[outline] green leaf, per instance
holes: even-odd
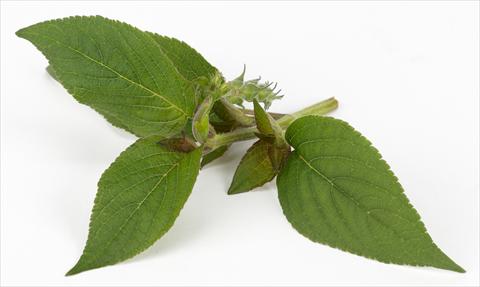
[[[140,139],[123,152],[104,173],[99,181],[97,194],[91,217],[89,233],[87,243],[82,255],[78,262],[66,275],[72,275],[88,270],[114,264],[132,257],[150,246],[170,229],[191,192],[197,175],[202,151],[200,148],[188,153],[174,152],[167,149],[157,143],[159,137]]]
[[[269,147],[269,156],[276,176],[281,169],[284,165],[291,151],[291,149],[289,145],[278,147],[274,144]]]
[[[268,136],[274,136],[275,132],[274,127],[276,123],[274,119],[262,108],[256,99],[253,100],[254,106],[254,112],[256,124],[259,131],[261,133]]]
[[[47,66],[46,70],[53,79],[58,81],[57,77],[53,68],[53,66],[52,68],[49,64],[49,66]]]
[[[108,122],[114,126],[122,129],[133,134],[135,134],[136,133],[128,128],[130,127],[125,126],[121,121],[114,116],[106,112],[107,111],[98,110],[94,107],[90,106],[104,117]],[[50,76],[57,81],[58,81],[58,79],[52,66],[50,64],[46,69]]]
[[[254,105],[254,109],[255,121],[260,134],[257,135],[261,138],[271,138],[271,140],[275,145],[275,146],[280,148],[284,148],[289,147],[285,140],[283,134],[283,130],[273,117],[264,110],[255,98],[253,101]]]
[[[174,64],[178,71],[187,79],[192,81],[198,78],[202,77],[211,78],[218,70],[210,64],[205,58],[194,49],[184,42],[177,39],[159,35],[155,33],[147,32],[158,43],[162,50]]]
[[[201,167],[203,168],[204,166],[221,157],[222,156],[223,156],[230,146],[231,145],[224,145],[210,152],[203,156],[201,163]]]
[[[241,160],[235,172],[232,182],[228,191],[228,194],[235,194],[249,191],[257,187],[261,186],[270,181],[275,177],[278,172],[280,165],[288,154],[289,150],[287,149],[278,149],[271,143],[260,139],[251,146]]]
[[[139,136],[160,135],[166,137],[178,133],[183,127],[187,119],[192,116],[196,101],[192,84],[180,74],[174,64],[161,49],[159,44],[148,34],[127,24],[97,16],[92,17],[72,17],[39,23],[17,31],[17,35],[30,41],[47,57],[57,79],[78,101],[91,107],[103,115],[117,126],[123,127]]]
[[[401,186],[387,164],[369,141],[345,122],[328,117],[308,116],[297,120],[288,127],[285,138],[294,149],[277,179],[280,203],[287,218],[295,229],[311,240],[386,263],[391,263],[434,267],[461,272],[465,271],[443,253],[433,242],[419,216],[406,197]]]

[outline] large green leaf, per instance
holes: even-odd
[[[97,109],[93,106],[89,106],[91,107],[99,113],[111,124],[116,127],[120,128],[133,134],[136,134],[134,131],[129,129],[129,127],[125,126],[118,118],[104,110],[100,109]],[[46,69],[52,78],[58,81],[58,79],[54,70],[52,66],[50,64]],[[137,134],[138,135],[140,136],[141,135]]]
[[[194,80],[200,77],[206,77],[208,78],[217,72],[217,69],[210,64],[205,58],[194,49],[184,42],[176,39],[148,32],[150,36],[152,36],[159,45],[164,53],[167,55],[174,64],[179,72],[188,80]]]
[[[199,165],[202,152],[200,148],[188,153],[175,152],[167,149],[158,143],[156,139],[150,138],[140,139],[124,151],[104,173],[99,181],[97,194],[90,222],[90,228],[87,243],[82,256],[77,263],[66,275],[71,275],[91,269],[113,264],[127,259],[141,252],[150,246],[170,229],[190,194],[199,170]]]
[[[297,120],[289,126],[285,137],[295,150],[290,155],[284,168],[277,178],[280,202],[285,215],[296,230],[313,241],[323,243],[356,254],[388,263],[429,266],[461,272],[465,271],[443,253],[433,242],[419,216],[406,197],[401,186],[387,164],[370,142],[345,122],[333,118],[309,116]]]
[[[192,84],[180,74],[174,64],[161,49],[159,44],[149,34],[127,24],[96,16],[94,17],[73,17],[39,23],[17,31],[17,35],[30,41],[47,57],[57,79],[78,101],[92,107],[116,125],[124,128],[140,136],[156,135],[169,136],[179,132],[183,127],[187,119],[192,116],[196,101]]]

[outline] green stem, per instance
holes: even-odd
[[[278,113],[272,112],[268,112],[268,114],[269,114],[276,120],[277,120],[287,115],[287,114]],[[243,112],[247,115],[254,116],[254,111],[250,109],[244,109]]]
[[[281,127],[285,129],[289,126],[291,122],[298,118],[309,115],[323,115],[328,113],[334,110],[338,107],[338,101],[333,97],[326,100],[322,101],[310,106],[303,109],[292,114],[287,115],[281,118],[277,121]]]
[[[255,138],[258,131],[256,127],[247,127],[235,130],[231,132],[221,134],[217,134],[206,141],[205,146],[208,150],[213,150],[221,146],[228,145],[238,141],[243,141]],[[292,114],[286,115],[282,117],[277,121],[282,128],[285,129],[296,119],[304,116],[311,115],[323,115],[334,110],[338,107],[338,101],[334,98],[330,98],[328,99],[305,108]]]
[[[223,107],[228,114],[233,119],[242,126],[246,127],[251,126],[255,124],[255,121],[253,117],[246,114],[240,109],[231,104],[227,99],[223,98],[219,100],[223,106]]]

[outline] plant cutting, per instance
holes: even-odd
[[[171,228],[192,191],[200,169],[223,155],[234,142],[256,139],[243,157],[234,174],[228,195],[249,192],[276,178],[279,202],[287,219],[298,232],[313,241],[385,263],[419,266],[428,266],[460,272],[466,272],[445,254],[432,240],[418,214],[408,200],[400,183],[380,154],[365,137],[344,121],[323,115],[337,108],[338,102],[332,98],[314,104],[291,114],[269,112],[272,102],[283,98],[275,84],[257,79],[245,80],[245,70],[235,79],[227,81],[220,72],[191,47],[179,40],[140,30],[128,24],[98,16],[86,17],[77,16],[43,22],[19,30],[16,34],[34,44],[49,61],[48,71],[78,102],[90,106],[113,125],[137,136],[138,140],[120,154],[101,176],[90,220],[89,234],[82,256],[66,275],[71,275],[120,262],[132,257],[150,247]],[[247,102],[252,104],[254,109],[246,109]]]

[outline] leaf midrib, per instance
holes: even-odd
[[[342,194],[351,201],[361,210],[368,216],[375,220],[377,222],[393,232],[400,237],[405,240],[408,241],[412,240],[411,238],[407,238],[403,236],[393,229],[392,229],[387,225],[382,222],[383,221],[378,220],[376,216],[372,215],[369,211],[364,209],[361,204],[354,199],[325,175],[318,170],[309,163],[301,154],[297,152],[298,157],[312,170],[317,174],[319,175],[332,186],[336,190]]]
[[[124,80],[147,91],[153,95],[158,97],[165,102],[169,104],[184,115],[188,116],[186,112],[178,106],[161,95],[145,86],[140,83],[138,83],[125,76],[109,66],[91,57],[79,50],[54,38],[43,35],[38,33],[30,32],[28,33],[49,39],[77,53],[83,57],[89,60],[102,67],[107,69],[115,74]]]
[[[163,174],[163,175],[157,182],[154,186],[147,194],[134,210],[132,212],[119,229],[111,239],[105,246],[102,250],[102,251],[98,253],[93,262],[97,261],[99,254],[101,254],[107,249],[129,222],[143,204],[150,196],[156,189],[158,186],[171,171],[175,169],[179,165],[182,160],[182,159],[176,163]],[[163,197],[162,200],[163,202]]]

